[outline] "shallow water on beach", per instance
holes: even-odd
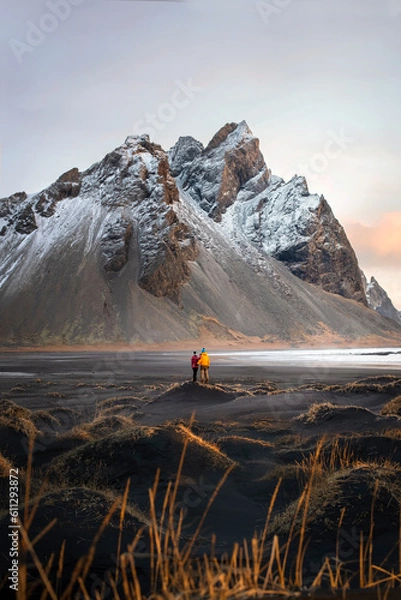
[[[39,376],[44,373],[55,376],[67,375],[71,376],[90,377],[117,372],[136,375],[155,375],[168,371],[179,374],[186,371],[192,352],[136,352],[132,351],[114,352],[79,351],[75,352],[0,352],[0,377],[25,378]],[[401,348],[354,348],[350,349],[306,349],[226,351],[209,351],[213,369],[238,368],[245,370],[257,368],[271,372],[275,367],[288,372],[294,369],[310,369],[320,373],[340,370],[352,376],[353,370],[356,376],[364,376],[367,371],[390,372],[397,374],[401,367]]]
[[[262,351],[257,352],[253,351],[225,352],[221,352],[209,353],[219,360],[233,361],[237,364],[269,364],[278,365],[313,364],[320,365],[325,364],[328,366],[333,365],[351,368],[364,365],[371,367],[382,367],[386,368],[390,366],[401,369],[401,348],[366,348],[360,349],[356,348],[354,349],[296,349],[284,350]]]

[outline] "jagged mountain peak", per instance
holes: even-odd
[[[174,176],[180,175],[181,171],[196,158],[201,155],[204,148],[202,143],[191,136],[181,136],[173,147],[169,150],[168,154],[171,172]]]
[[[228,123],[218,131],[204,151],[191,162],[187,162],[180,171],[179,186],[192,197],[209,216],[221,224],[227,235],[241,243],[248,241],[265,254],[281,261],[298,277],[319,286],[328,291],[366,304],[364,286],[360,276],[357,259],[344,231],[334,216],[324,196],[310,193],[305,176],[295,175],[287,182],[272,175],[266,165],[257,140],[244,120],[240,123]]]
[[[114,151],[122,155],[127,154],[132,156],[137,155],[144,161],[148,160],[140,155],[147,154],[156,158],[160,161],[165,162],[167,158],[167,154],[159,144],[151,141],[148,134],[143,134],[141,135],[131,135],[126,138],[124,143]]]
[[[319,286],[331,293],[335,293],[366,304],[366,298],[356,256],[343,228],[334,216],[330,206],[322,195],[310,194],[305,177],[296,176],[287,182],[275,181],[257,196],[241,198],[228,208],[222,219],[222,225],[230,236],[240,240],[244,237],[267,256],[271,256],[283,262],[297,277]]]
[[[255,137],[244,119],[239,123],[227,123],[215,134],[202,153],[207,154],[220,146],[235,146],[244,141],[252,139]]]
[[[295,174],[288,182],[284,182],[284,185],[288,185],[298,190],[301,195],[307,197],[305,196],[310,196],[310,194],[308,184],[306,179],[305,176]]]
[[[373,275],[368,283],[363,273],[363,278],[366,285],[366,295],[369,307],[373,309],[383,316],[392,319],[401,325],[401,312],[396,309],[384,288],[380,285]]]
[[[135,135],[131,135],[127,136],[125,140],[124,145],[132,147],[135,147],[143,143],[148,144],[150,143],[150,138],[148,134],[137,134]]]
[[[174,168],[180,172],[179,182],[183,189],[189,193],[205,212],[216,221],[221,221],[222,216],[229,206],[235,202],[241,190],[254,195],[267,188],[269,184],[270,172],[267,168],[262,154],[259,147],[259,141],[252,133],[245,121],[238,123],[230,123],[221,128],[203,151],[190,162]]]

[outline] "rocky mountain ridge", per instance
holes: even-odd
[[[195,147],[195,140],[182,137],[170,151],[179,187],[190,195],[211,218],[221,223],[229,237],[238,241],[245,239],[267,256],[273,257],[284,263],[295,275],[328,291],[367,304],[364,288],[356,256],[342,226],[335,218],[324,196],[310,195],[305,178],[296,176],[288,182],[272,175],[266,165],[259,148],[259,141],[255,138],[245,122],[238,125],[232,123],[225,126],[217,133],[207,147],[189,161],[189,149]],[[181,165],[178,158],[183,157]]]
[[[307,257],[325,247],[324,218],[331,213],[320,197],[310,196],[304,180],[297,178],[287,183],[271,175],[260,152],[258,142],[244,122],[224,126],[205,148],[191,137],[181,138],[168,154],[145,135],[129,136],[122,145],[85,171],[71,169],[39,194],[19,193],[0,201],[0,344],[5,345],[29,345],[157,342],[211,337],[235,342],[247,339],[301,343],[313,338],[351,340],[372,336],[386,339],[398,333],[387,321],[364,306],[364,298],[358,296],[358,282],[349,285],[354,273],[351,268],[341,291],[353,301],[319,288],[332,285],[323,278],[329,268],[316,266],[318,287],[300,279],[290,272],[291,260],[276,261],[268,245],[275,237],[267,232],[274,221],[271,215],[283,210],[282,217],[307,213],[302,226],[291,224],[292,241],[301,244]],[[345,245],[338,225],[334,222],[336,234],[330,237],[338,246]],[[286,230],[278,228],[275,239],[285,238]],[[328,251],[327,264],[333,266],[332,253]],[[342,263],[340,273],[348,273]],[[299,250],[295,259],[301,263]]]

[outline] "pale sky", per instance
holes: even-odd
[[[182,135],[192,135],[205,144],[225,122],[246,120],[259,141],[268,166],[275,174],[288,178],[296,173],[307,177],[311,191],[324,194],[339,221],[344,225],[368,278],[373,274],[401,310],[401,0],[190,0],[181,2],[121,0],[3,0],[0,9],[2,42],[0,54],[1,77],[0,100],[0,198],[17,191],[38,192],[74,165],[83,170],[122,143],[127,135],[146,132],[167,150]]]

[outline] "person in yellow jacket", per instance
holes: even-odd
[[[204,347],[201,351],[198,362],[198,364],[200,367],[200,382],[203,383],[208,383],[209,381],[209,374],[210,360],[209,356],[206,351]]]

